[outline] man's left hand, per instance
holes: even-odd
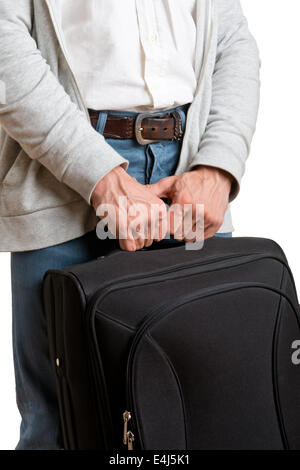
[[[181,207],[181,213],[184,214],[184,205],[189,204],[192,208],[193,226],[196,227],[197,211],[197,204],[203,205],[204,213],[204,228],[202,227],[202,232],[204,230],[204,238],[202,233],[202,239],[206,239],[212,237],[218,231],[222,224],[229,201],[229,196],[233,179],[230,174],[220,169],[201,165],[189,172],[178,175],[167,177],[154,184],[148,186],[154,194],[160,198],[168,198],[171,202],[170,210],[175,203]],[[193,235],[193,239],[187,238],[185,233],[181,236],[176,235],[176,224],[171,222],[170,233],[177,239],[182,239],[188,242],[199,240],[199,234]]]

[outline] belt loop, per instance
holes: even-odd
[[[96,128],[96,131],[103,135],[107,119],[108,113],[105,111],[100,111],[99,113],[98,120]]]

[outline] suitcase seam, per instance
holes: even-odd
[[[277,360],[278,350],[278,345],[280,333],[281,322],[282,316],[281,312],[282,306],[282,301],[283,297],[281,295],[279,299],[274,329],[273,335],[272,356],[272,368],[273,390],[274,401],[279,428],[280,433],[283,445],[286,450],[289,450],[289,444],[286,432],[280,397],[277,369],[278,364]],[[281,279],[280,286],[280,290],[282,290],[283,282],[285,276],[286,270],[284,264],[283,266]]]
[[[70,410],[70,416],[69,418],[72,424],[72,428],[74,443],[76,447],[77,449],[78,447],[78,441],[77,430],[75,425],[74,416],[74,404],[71,392],[70,391],[70,387],[68,378],[67,374],[67,370],[65,370],[65,374],[64,378],[67,392]],[[64,306],[66,301],[65,294],[65,283],[66,279],[64,278],[63,277],[62,295],[61,300],[62,308],[62,312],[65,311]],[[67,354],[66,353],[67,349],[66,340],[66,336],[64,333],[63,338],[63,354],[66,361]],[[65,315],[62,315],[62,324],[65,331]]]
[[[43,291],[44,312],[46,312],[47,324],[47,330],[49,337],[53,337],[53,341],[49,343],[49,350],[50,354],[52,353],[53,359],[51,356],[51,365],[53,372],[53,376],[56,383],[56,386],[59,409],[61,431],[62,433],[63,446],[69,448],[69,441],[66,429],[66,423],[64,407],[62,401],[63,401],[61,389],[61,385],[57,373],[57,371],[54,365],[54,359],[57,351],[56,338],[56,334],[51,335],[52,331],[56,331],[56,323],[55,312],[56,314],[55,303],[56,299],[54,295],[53,282],[53,278],[50,276],[45,277],[43,285],[43,289],[45,292],[46,278],[48,283],[48,289],[51,293],[49,301],[50,303],[49,309],[47,302],[45,302],[46,297]]]
[[[136,330],[136,328],[123,322],[120,320],[110,316],[106,313],[100,309],[97,309],[95,313],[95,318],[99,317],[104,318],[114,323],[116,323],[123,327],[128,329],[133,332],[137,331]]]

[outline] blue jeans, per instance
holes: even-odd
[[[42,304],[42,280],[45,273],[48,269],[60,269],[66,266],[87,262],[101,255],[104,249],[105,241],[99,241],[94,231],[77,239],[52,247],[33,251],[18,253],[12,253],[11,260],[13,327],[13,346],[17,403],[22,419],[20,431],[20,439],[16,449],[28,449],[42,450],[63,448],[56,391],[54,377],[49,358],[46,324]],[[167,176],[174,174],[181,150],[181,143],[176,141],[164,141],[142,146],[132,139],[123,140],[113,139],[106,139],[110,145],[130,162],[128,172],[143,184],[153,183]],[[107,114],[122,114],[122,112],[102,111],[99,116],[97,130],[102,134],[105,125]],[[183,127],[185,126],[185,115],[182,107],[177,108],[181,115]],[[134,116],[138,113],[129,113],[124,113]],[[231,234],[224,234],[218,236],[231,236]]]

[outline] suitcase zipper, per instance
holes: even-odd
[[[131,418],[131,414],[130,412],[126,410],[123,414],[123,419],[124,423],[123,430],[123,444],[126,445],[128,450],[133,450],[133,446],[134,436],[133,432],[130,430],[128,430],[128,422],[129,422]]]
[[[133,448],[134,434],[130,431],[129,430],[127,434],[128,446],[128,450],[133,450]]]
[[[127,360],[126,385],[126,401],[129,409],[131,409],[130,418],[132,423],[131,427],[137,435],[141,435],[138,431],[138,426],[135,410],[132,386],[133,365],[136,351],[142,339],[147,332],[149,328],[159,321],[162,317],[166,317],[170,313],[178,307],[180,307],[187,303],[216,294],[219,294],[228,292],[243,288],[259,288],[272,291],[285,298],[290,305],[295,315],[300,330],[300,320],[296,308],[290,298],[282,291],[262,283],[258,283],[238,282],[239,283],[223,284],[216,288],[201,289],[196,293],[183,296],[171,303],[162,304],[154,309],[147,316],[146,320],[140,327],[134,336]],[[140,443],[141,450],[143,449],[141,441]],[[132,434],[134,438],[133,431]]]
[[[92,294],[91,298],[88,301],[88,312],[92,311],[95,305],[102,300],[104,296],[110,293],[114,290],[117,290],[125,284],[130,284],[134,281],[140,280],[142,281],[155,276],[163,276],[174,272],[176,275],[178,271],[182,271],[202,266],[206,267],[213,264],[217,264],[231,260],[234,261],[243,258],[247,258],[246,262],[250,262],[267,258],[279,260],[283,265],[283,261],[279,258],[275,258],[259,253],[247,253],[242,255],[229,256],[221,258],[213,258],[203,262],[199,261],[188,265],[183,263],[174,265],[168,269],[151,271],[147,273],[140,273],[137,275],[122,277],[118,279],[115,279],[104,284]],[[99,298],[101,292],[104,294]],[[289,269],[289,268],[285,263],[284,265]]]
[[[168,269],[153,271],[146,273],[140,273],[137,275],[122,277],[113,280],[103,284],[101,287],[94,292],[88,301],[88,311],[93,310],[94,305],[98,303],[98,301],[102,300],[104,296],[110,293],[114,290],[124,287],[124,284],[129,284],[134,281],[140,280],[142,281],[155,276],[163,276],[175,272],[176,275],[178,271],[191,269],[202,266],[206,267],[213,264],[217,264],[232,260],[233,263],[223,267],[233,267],[239,265],[233,262],[239,259],[245,258],[245,263],[267,259],[272,259],[282,264],[288,271],[295,287],[293,276],[290,267],[281,258],[260,253],[245,253],[247,254],[229,256],[221,258],[212,258],[204,262],[199,261],[188,265],[183,263],[175,265]],[[104,294],[99,298],[101,291]]]

